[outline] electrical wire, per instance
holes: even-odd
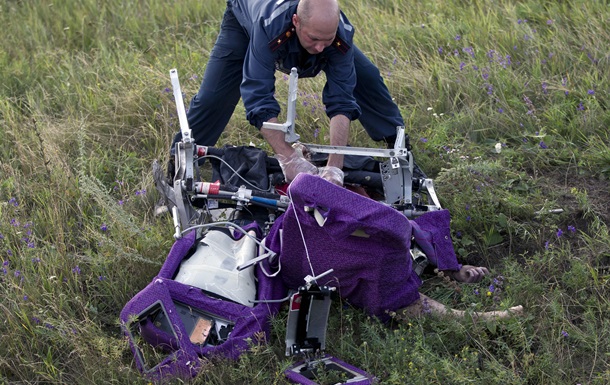
[[[213,158],[218,160],[225,164],[233,173],[235,175],[251,187],[257,190],[263,191],[266,192],[271,192],[272,190],[272,186],[271,186],[267,189],[266,190],[261,188],[254,185],[243,177],[223,159],[222,158],[215,155],[205,155],[200,158]]]

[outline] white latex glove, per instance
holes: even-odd
[[[327,167],[322,167],[318,168],[318,173],[321,177],[330,182],[334,184],[339,186],[343,186],[344,174],[342,170],[337,167],[329,166],[325,166]]]
[[[291,181],[300,173],[305,173],[314,175],[318,175],[318,168],[309,162],[305,159],[300,151],[295,151],[289,156],[285,156],[281,154],[276,155],[285,178],[287,182]]]

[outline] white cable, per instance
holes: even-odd
[[[292,208],[294,212],[295,217],[299,230],[301,237],[306,255],[310,268],[312,276],[316,277],[313,267],[309,254],[307,246],[303,232],[297,213],[294,200],[292,198],[291,190],[292,184],[288,186],[287,192],[289,197],[292,204]]]
[[[271,186],[267,189],[265,190],[255,186],[239,174],[235,169],[231,167],[231,165],[223,159],[222,158],[215,155],[205,155],[200,158],[213,158],[218,160],[224,163],[233,173],[235,175],[254,189],[262,191],[269,192],[271,191]]]

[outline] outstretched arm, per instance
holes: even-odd
[[[260,132],[263,137],[271,146],[279,162],[285,177],[286,181],[290,182],[300,173],[306,173],[316,175],[318,171],[317,167],[310,163],[287,142],[285,140],[285,136],[284,132],[278,130],[261,128]],[[273,118],[268,121],[272,123],[277,123],[277,118]]]
[[[346,116],[342,114],[334,115],[330,120],[330,146],[346,146],[348,142],[350,123],[350,119]],[[342,154],[330,154],[328,159],[327,166],[342,169],[344,157]]]

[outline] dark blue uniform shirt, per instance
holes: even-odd
[[[232,9],[235,16],[250,38],[249,44],[243,67],[243,80],[241,84],[241,96],[245,106],[247,118],[253,126],[260,128],[264,122],[280,114],[280,106],[274,97],[275,85],[275,70],[289,73],[292,67],[297,67],[299,77],[314,77],[321,71],[325,71],[327,82],[323,91],[323,102],[326,107],[326,113],[330,118],[339,114],[345,115],[352,121],[360,116],[361,111],[353,95],[353,91],[356,84],[356,74],[354,64],[354,50],[350,49],[353,43],[354,27],[350,24],[345,15],[341,13],[335,42],[319,54],[313,55],[304,50],[301,46],[292,25],[292,15],[296,13],[298,0],[229,0],[228,4]]]

